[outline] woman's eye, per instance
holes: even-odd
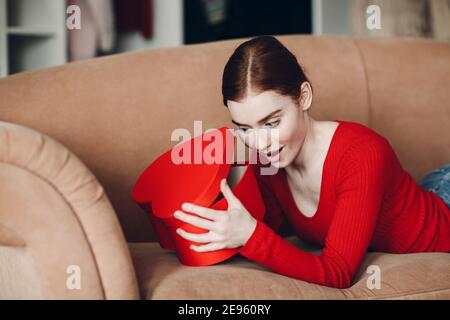
[[[276,121],[268,122],[264,125],[266,125],[272,128],[278,126],[280,122],[280,120],[274,120]]]
[[[239,127],[238,130],[239,130],[245,133],[246,131],[247,133],[248,128]]]

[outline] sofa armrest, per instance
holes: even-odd
[[[135,272],[128,247],[115,212],[104,190],[90,170],[72,153],[63,145],[46,135],[19,125],[0,121],[0,298],[87,299],[138,299],[139,295]]]

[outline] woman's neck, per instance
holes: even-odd
[[[285,168],[287,172],[294,170],[301,174],[302,172],[306,172],[308,168],[310,168],[316,164],[320,157],[324,148],[324,136],[323,131],[321,125],[322,121],[317,121],[307,115],[306,114],[305,120],[306,128],[306,132],[303,144],[298,154],[292,163],[292,164]]]

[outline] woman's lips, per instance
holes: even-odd
[[[268,152],[266,155],[268,156],[266,157],[273,158],[279,155],[282,150],[283,150],[284,146],[282,146],[282,147],[275,151]]]

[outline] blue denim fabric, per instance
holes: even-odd
[[[450,163],[431,171],[419,182],[419,185],[432,192],[436,194],[441,197],[450,209]]]

